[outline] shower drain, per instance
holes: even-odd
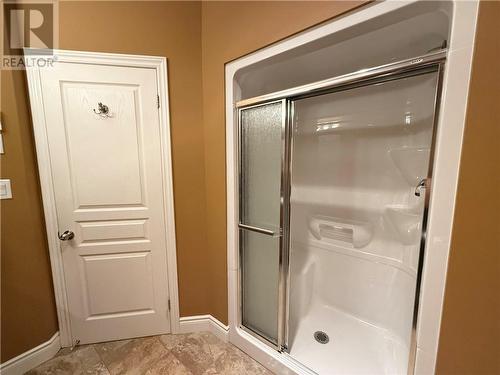
[[[321,344],[327,344],[329,341],[329,337],[325,332],[321,331],[317,331],[314,333],[314,337],[317,342]]]

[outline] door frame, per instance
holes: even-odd
[[[179,332],[179,312],[175,225],[170,125],[168,87],[167,61],[166,57],[87,52],[55,49],[49,57],[56,57],[58,62],[146,68],[155,70],[156,74],[159,99],[159,115],[162,167],[163,195],[165,223],[168,285],[170,304],[170,321],[171,333]],[[60,242],[57,236],[58,226],[54,187],[52,179],[52,169],[49,156],[49,148],[40,72],[47,58],[47,54],[37,53],[36,49],[24,48],[25,55],[29,55],[31,64],[26,67],[27,80],[29,93],[38,167],[52,274],[59,328],[60,339],[62,347],[72,346],[74,342],[71,327]]]

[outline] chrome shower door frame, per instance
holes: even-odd
[[[283,115],[281,139],[282,147],[280,221],[280,243],[278,304],[278,340],[277,344],[266,339],[242,324],[242,244],[238,235],[239,258],[238,279],[238,325],[241,329],[263,342],[281,352],[289,353],[288,340],[290,277],[290,201],[293,139],[292,131],[294,108],[294,101],[301,99],[336,92],[433,72],[437,73],[437,82],[434,101],[433,123],[428,172],[425,185],[424,207],[417,273],[411,334],[408,370],[408,374],[413,374],[415,362],[417,345],[417,330],[419,303],[425,251],[432,178],[438,121],[442,90],[443,76],[447,50],[441,50],[429,54],[355,72],[325,80],[240,101],[235,104],[238,112],[237,140],[237,152],[239,203],[239,215],[241,224],[242,195],[241,190],[242,183],[241,146],[241,110],[268,104],[279,101],[283,103],[282,111]]]
[[[289,180],[289,176],[284,166],[289,165],[289,141],[291,137],[290,131],[289,112],[290,101],[286,99],[278,99],[249,105],[238,108],[237,147],[238,182],[239,199],[238,210],[238,246],[239,250],[238,285],[238,326],[243,330],[266,344],[271,346],[280,352],[286,339],[286,323],[283,317],[286,313],[285,307],[287,298],[286,294],[288,289],[286,275],[288,271],[288,247],[289,193],[290,189]],[[276,103],[281,102],[282,119],[281,124],[281,157],[280,200],[280,227],[278,233],[270,230],[245,224],[242,219],[243,205],[243,195],[242,191],[243,181],[243,160],[241,153],[243,149],[242,144],[242,111],[261,106]],[[278,335],[276,343],[270,338],[261,332],[257,332],[246,326],[242,323],[243,305],[243,298],[242,294],[243,280],[243,244],[241,240],[240,241],[242,230],[247,230],[275,237],[279,237],[279,253],[278,308]]]

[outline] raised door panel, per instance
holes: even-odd
[[[78,222],[79,225],[75,234],[76,240],[80,245],[87,245],[114,242],[145,241],[148,235],[147,229],[148,225],[147,220],[143,219],[137,220],[123,220]]]
[[[85,291],[84,296],[87,319],[108,318],[114,316],[126,316],[132,314],[154,313],[154,302],[151,257],[149,252],[86,256],[82,257],[82,285]],[[109,298],[110,294],[114,298]],[[108,272],[112,269],[112,273]]]
[[[75,210],[81,208],[145,205],[144,178],[144,157],[142,147],[141,121],[138,85],[124,85],[78,82],[61,82],[61,95],[62,95],[65,131]],[[99,111],[97,103],[105,103],[111,111],[108,115],[98,115],[93,110]]]

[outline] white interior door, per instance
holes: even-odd
[[[86,343],[165,333],[170,332],[163,183],[157,79],[155,69],[60,62],[52,69],[44,69],[40,71],[52,175],[59,230],[74,232],[74,238],[60,241],[73,340]],[[107,115],[99,114],[99,102],[110,109]]]

